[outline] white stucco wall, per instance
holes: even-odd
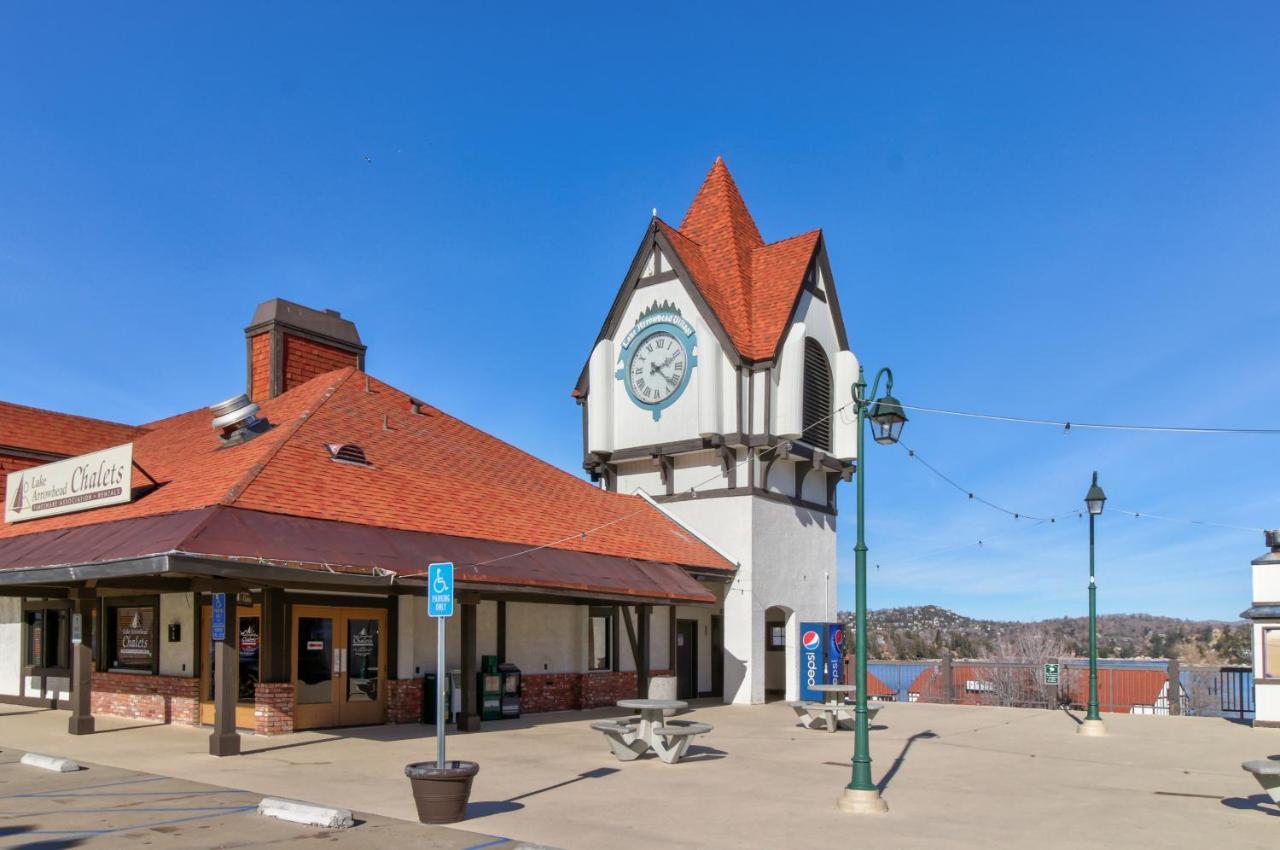
[[[192,593],[160,594],[158,633],[159,647],[159,671],[162,676],[192,677],[195,671],[193,660],[196,642],[195,598]],[[175,623],[180,624],[180,641],[171,643],[168,639],[168,626]]]
[[[507,659],[526,673],[536,674],[543,673],[580,672],[586,668],[586,637],[588,610],[587,606],[565,605],[549,605],[509,602],[507,606],[507,633],[506,637]]]
[[[0,694],[17,696],[20,692],[21,682],[22,644],[22,599],[15,597],[0,597]]]
[[[1254,604],[1271,603],[1280,603],[1280,564],[1253,564],[1252,569],[1252,599]]]

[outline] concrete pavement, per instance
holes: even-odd
[[[857,817],[839,813],[834,804],[849,775],[852,734],[800,729],[787,706],[701,706],[690,717],[716,726],[678,766],[648,758],[624,764],[614,760],[588,720],[621,713],[612,711],[553,714],[492,723],[482,733],[450,736],[450,757],[479,761],[469,820],[458,827],[562,847],[777,847],[824,843],[853,837],[869,846],[914,848],[1011,846],[1062,847],[1264,847],[1280,839],[1280,813],[1239,765],[1244,760],[1280,753],[1280,733],[1218,719],[1106,715],[1109,737],[1077,736],[1075,719],[1065,713],[1039,710],[894,703],[881,711],[872,734],[873,769],[891,809],[885,816]],[[414,819],[412,802],[402,766],[434,754],[430,726],[386,726],[265,738],[245,737],[242,757],[215,759],[206,754],[207,731],[98,719],[103,733],[75,738],[65,735],[66,713],[9,708],[0,717],[0,746],[19,744],[26,748],[211,784],[305,799],[395,818]]]

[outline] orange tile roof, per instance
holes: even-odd
[[[789,316],[799,294],[803,279],[822,233],[817,230],[766,245],[723,159],[718,156],[678,229],[660,220],[658,224],[742,356],[752,360],[768,359],[777,353]]]
[[[62,413],[0,401],[0,447],[10,447],[51,454],[73,456],[129,442],[146,431],[142,428],[119,423]]]
[[[206,408],[164,420],[134,440],[134,458],[162,485],[127,504],[0,526],[0,541],[29,534],[221,505],[277,514],[654,561],[715,570],[732,570],[733,565],[640,497],[606,492],[428,405],[412,413],[411,396],[351,368],[329,372],[260,405],[273,428],[243,445],[222,448]],[[334,463],[326,447],[330,442],[361,445],[371,467]],[[135,470],[133,486],[147,483]]]

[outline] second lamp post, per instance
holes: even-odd
[[[869,746],[869,727],[867,711],[867,656],[866,585],[867,578],[864,509],[865,484],[864,429],[867,419],[871,420],[874,440],[880,444],[892,444],[897,442],[906,419],[900,404],[892,395],[893,377],[890,369],[884,367],[877,373],[869,397],[866,392],[867,385],[860,367],[858,380],[853,389],[853,399],[856,410],[856,486],[857,540],[855,549],[856,586],[855,667],[855,749],[852,761],[852,777],[838,801],[839,808],[850,813],[875,813],[887,811],[887,807],[871,777]],[[874,401],[881,377],[887,377],[886,396]]]
[[[1106,498],[1105,494],[1098,484],[1098,473],[1094,471],[1092,483],[1085,497],[1085,502],[1089,515],[1089,697],[1086,718],[1077,730],[1081,734],[1091,736],[1105,735],[1105,727],[1099,715],[1097,677],[1097,661],[1098,657],[1097,640],[1095,562],[1095,519],[1102,514]]]

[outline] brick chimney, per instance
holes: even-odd
[[[247,387],[251,400],[258,401],[273,398],[321,374],[343,367],[364,368],[366,347],[361,342],[355,325],[334,310],[320,311],[277,298],[259,304],[245,333],[247,345]]]

